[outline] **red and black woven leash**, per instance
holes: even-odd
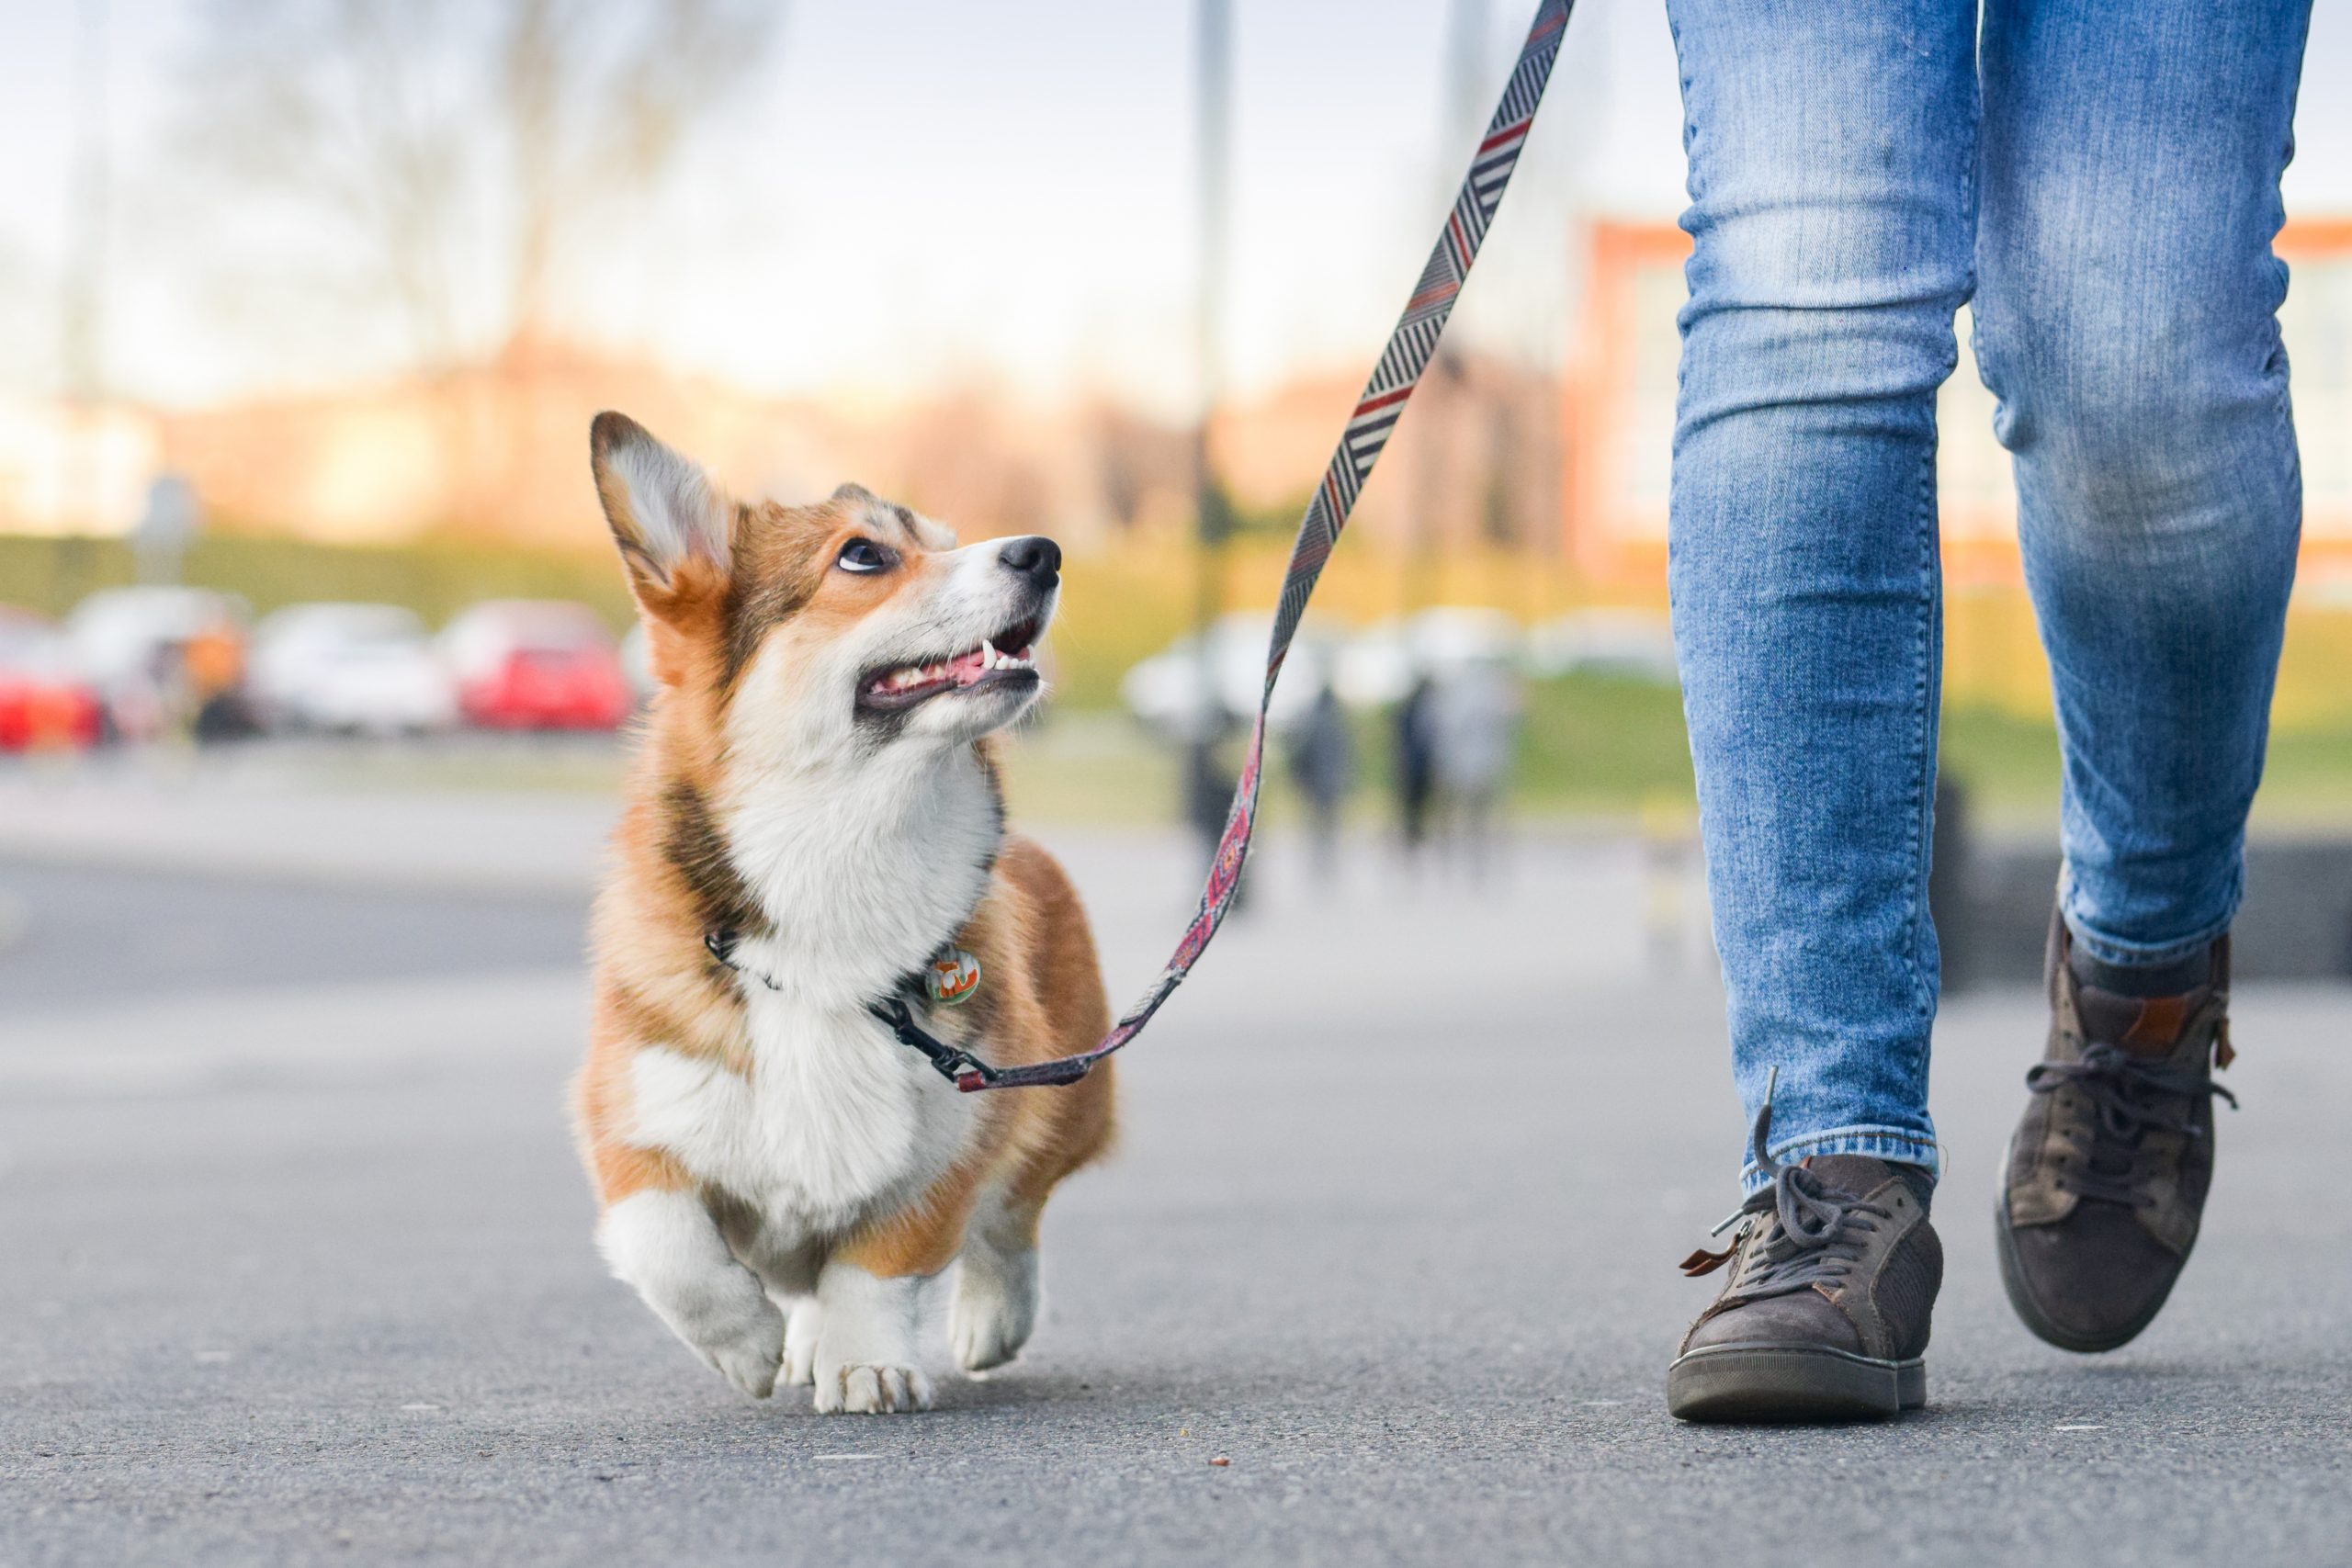
[[[1098,1044],[1081,1054],[1020,1066],[994,1067],[923,1032],[904,1003],[879,1004],[874,1010],[902,1042],[922,1052],[964,1091],[1071,1083],[1135,1038],[1193,968],[1222,923],[1233,899],[1255,826],[1269,705],[1287,653],[1317,580],[1364,484],[1442,337],[1448,317],[1499,206],[1545,89],[1573,0],[1540,0],[1528,37],[1430,258],[1347,425],[1299,528],[1288,563],[1269,646],[1265,679],[1245,760],[1196,914],[1161,974]]]

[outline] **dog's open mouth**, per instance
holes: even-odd
[[[1032,646],[1039,631],[1035,619],[1020,623],[963,652],[941,660],[888,667],[869,674],[860,684],[858,702],[862,707],[888,711],[904,709],[942,694],[1012,685],[1035,685],[1039,680],[1034,662]]]

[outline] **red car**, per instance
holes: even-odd
[[[631,712],[632,694],[613,637],[596,615],[585,605],[561,601],[492,601],[473,606],[451,621],[439,637],[439,652],[456,682],[459,711],[467,722],[481,728],[505,729],[549,728],[613,729]]]
[[[74,671],[63,638],[48,622],[28,613],[0,606],[0,752],[89,749],[102,737],[103,710],[96,690]]]

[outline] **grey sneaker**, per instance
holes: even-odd
[[[2029,1104],[2012,1140],[1996,1220],[1999,1261],[2010,1303],[2030,1330],[2049,1343],[2083,1353],[2114,1349],[2136,1337],[2159,1313],[2195,1245],[2214,1165],[2213,1096],[2235,1104],[2234,1095],[2211,1080],[2213,1068],[2229,1065],[2227,937],[2215,943],[2208,983],[2180,996],[2131,998],[2080,983],[2067,961],[2072,940],[2062,920],[2053,919],[2046,965],[2052,1018],[2044,1060],[2028,1071]]]
[[[1669,1414],[1684,1420],[1763,1422],[1887,1417],[1926,1403],[1924,1353],[1942,1271],[1941,1245],[1928,1219],[1924,1176],[1914,1185],[1887,1162],[1860,1156],[1819,1156],[1785,1168],[1772,1161],[1768,1150],[1770,1090],[1751,1136],[1755,1158],[1771,1181],[1745,1203],[1730,1245],[1720,1252],[1695,1251],[1681,1266],[1693,1278],[1730,1265],[1725,1288],[1689,1330],[1667,1375]]]

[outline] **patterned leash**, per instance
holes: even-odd
[[[1254,829],[1269,708],[1278,676],[1317,580],[1364,484],[1442,337],[1446,321],[1504,195],[1551,73],[1573,0],[1541,0],[1524,46],[1429,260],[1306,509],[1289,559],[1270,643],[1265,680],[1246,758],[1195,917],[1159,976],[1098,1044],[1085,1053],[1021,1066],[998,1069],[925,1036],[917,1043],[963,1091],[1072,1083],[1135,1038],[1193,968],[1222,923],[1234,897]],[[902,1007],[887,1021],[919,1035]]]

